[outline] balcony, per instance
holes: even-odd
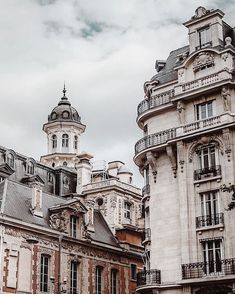
[[[185,264],[182,265],[182,279],[197,279],[201,278],[214,276],[216,277],[218,276],[235,275],[235,258],[230,258],[232,259],[228,259],[213,261],[214,260],[207,262],[201,262]]]
[[[153,146],[156,146],[161,145],[166,143],[170,140],[176,138],[176,129],[174,128],[172,129],[170,129],[147,136],[141,139],[136,143],[135,148],[135,152],[136,154],[140,152]]]
[[[206,90],[210,90],[215,88],[216,86],[220,86],[224,84],[230,80],[232,80],[232,73],[230,73],[228,69],[224,69],[220,71],[219,72],[208,75],[204,77],[187,82],[175,86],[175,95],[176,99],[180,98],[178,96],[180,95],[182,99],[184,96],[188,98],[190,96],[188,96],[191,91],[193,95],[197,95],[201,92],[205,92]]]
[[[220,129],[225,126],[229,125],[234,124],[234,116],[228,113],[225,113],[218,116],[214,116],[177,127],[158,132],[157,133],[146,136],[138,141],[135,146],[135,152],[136,156],[143,151],[147,149],[154,148],[159,148],[163,145],[167,145],[169,141],[175,141],[182,138],[191,136],[195,136],[195,134],[203,132],[208,132],[215,128]]]
[[[196,228],[201,228],[211,226],[219,225],[223,225],[224,223],[224,214],[222,213],[216,213],[218,214],[202,216],[196,218]]]
[[[198,181],[206,178],[211,177],[221,176],[221,167],[220,165],[216,165],[216,166],[207,167],[202,169],[195,170],[194,173],[194,181]]]
[[[151,98],[147,100],[147,99],[144,100],[138,105],[137,110],[138,116],[150,109],[152,109],[160,106],[169,103],[174,96],[174,90],[168,90],[170,91],[166,91],[151,97]]]
[[[149,285],[161,284],[161,279],[160,270],[154,269],[150,270],[147,270],[141,271],[137,273],[137,287]]]

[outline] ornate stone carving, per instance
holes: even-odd
[[[180,170],[182,174],[184,170],[185,156],[184,157],[185,151],[184,153],[185,147],[183,141],[179,141],[178,143],[177,141],[177,145],[178,161],[180,166]]]
[[[200,52],[195,58],[193,64],[193,70],[195,71],[199,71],[197,70],[203,69],[207,67],[215,65],[214,64],[214,53],[210,52]]]
[[[201,6],[199,7],[195,10],[195,14],[192,18],[192,19],[199,18],[200,18],[205,15],[210,13],[210,10],[208,10],[205,8]]]
[[[225,113],[226,111],[230,111],[231,109],[231,95],[229,89],[230,88],[224,87],[223,87],[221,91],[221,96],[223,104],[224,109]]]
[[[179,120],[180,124],[185,124],[185,109],[184,104],[181,100],[177,102],[177,108]]]
[[[166,152],[170,160],[174,176],[175,179],[176,177],[177,167],[177,163],[175,153],[174,154],[172,146],[167,146],[166,148]]]
[[[228,57],[229,56],[227,52],[221,55],[222,61],[223,59],[225,63]]]
[[[152,89],[158,84],[158,81],[156,80],[154,81],[148,81],[144,83],[144,88],[145,96],[148,100],[150,98],[152,93]]]
[[[230,131],[228,128],[223,130],[223,135],[222,137],[224,142],[225,148],[225,154],[227,155],[227,159],[229,163],[231,159],[231,150],[232,152],[231,145],[231,136]]]
[[[228,36],[228,37],[225,38],[225,46],[231,46],[232,44],[232,38]]]
[[[68,222],[69,221],[67,213],[63,209],[63,211],[56,213],[52,214],[50,217],[50,225],[52,228],[57,230],[61,232],[67,232],[67,228]]]
[[[154,178],[154,182],[156,183],[157,167],[157,162],[156,158],[153,153],[153,152],[150,151],[146,153],[146,160],[147,158],[145,165],[148,165],[149,164],[152,170],[152,171]]]

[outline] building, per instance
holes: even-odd
[[[192,18],[184,24],[188,31],[189,45],[171,52],[166,60],[156,60],[156,75],[144,84],[145,98],[138,106],[137,124],[143,131],[143,138],[136,143],[134,160],[144,177],[146,185],[143,190],[143,202],[145,209],[145,269],[138,274],[138,282],[137,293],[185,293],[208,294],[217,293],[222,294],[235,293],[235,256],[234,197],[231,193],[235,179],[235,149],[234,145],[235,131],[235,101],[234,82],[235,30],[223,20],[224,14],[221,10],[207,10],[203,7],[199,7]]]
[[[137,271],[142,268],[142,233],[143,221],[141,211],[141,201],[140,190],[132,184],[132,174],[123,162],[116,161],[106,164],[92,161],[92,155],[80,151],[80,138],[85,129],[77,110],[71,106],[64,88],[62,97],[58,104],[52,111],[43,127],[47,135],[48,153],[42,157],[40,162],[9,149],[0,146],[0,284],[0,293],[65,293],[76,294],[97,293],[127,294],[135,292]]]

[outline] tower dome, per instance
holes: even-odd
[[[41,161],[44,163],[54,167],[62,166],[71,168],[75,168],[75,166],[77,159],[77,155],[80,151],[80,136],[85,130],[85,126],[81,122],[81,118],[78,113],[76,109],[72,107],[70,102],[66,96],[66,90],[64,85],[63,96],[56,107],[55,106],[48,116],[48,120],[43,126],[43,130],[47,135],[48,146],[47,155],[41,156]]]

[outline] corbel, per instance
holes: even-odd
[[[174,176],[174,178],[176,178],[177,168],[177,163],[175,153],[174,154],[173,149],[171,145],[170,145],[166,147],[166,152],[168,157],[169,157],[171,164]]]

